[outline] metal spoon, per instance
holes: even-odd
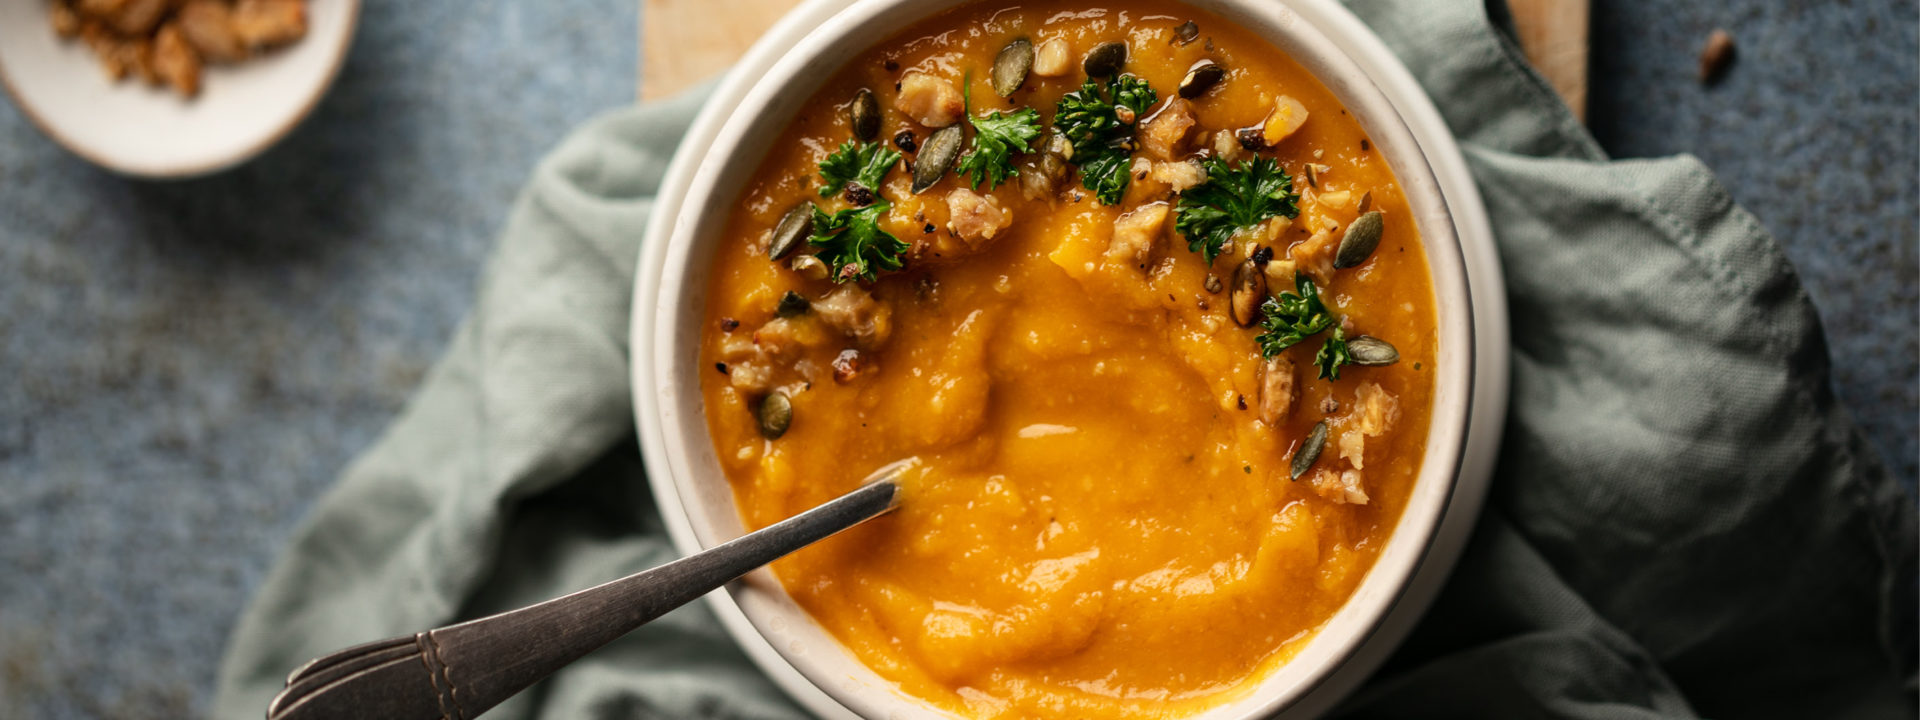
[[[289,675],[287,686],[269,705],[268,720],[320,720],[382,718],[389,720],[462,720],[474,717],[610,641],[767,563],[898,507],[898,477],[911,461],[889,465],[874,473],[860,488],[788,519],[694,555],[588,589],[520,609],[420,633],[356,646],[311,661]]]

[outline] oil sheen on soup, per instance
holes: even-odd
[[[909,458],[901,510],[775,563],[774,572],[790,595],[866,665],[928,703],[968,717],[1167,717],[1196,712],[1234,698],[1293,655],[1344,604],[1384,546],[1418,475],[1426,438],[1437,337],[1429,272],[1405,196],[1363,128],[1318,81],[1278,49],[1217,17],[1177,3],[968,4],[872,44],[831,77],[777,138],[734,208],[711,274],[703,337],[703,394],[711,437],[747,527],[760,528],[853,489],[875,468]]]

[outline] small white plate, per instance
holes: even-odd
[[[257,155],[285,135],[313,109],[342,65],[358,16],[360,0],[312,0],[308,6],[309,32],[300,41],[233,65],[207,65],[198,97],[186,99],[169,89],[151,87],[134,76],[114,83],[83,41],[57,37],[50,24],[47,0],[6,0],[0,3],[0,78],[22,112],[53,140],[93,163],[122,174],[158,178],[199,176],[229,168]]]

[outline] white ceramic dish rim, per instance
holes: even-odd
[[[144,87],[136,78],[113,83],[100,76],[98,61],[78,40],[53,39],[41,6],[26,12],[26,5],[45,6],[42,0],[15,1],[8,10],[17,20],[27,14],[37,14],[33,28],[15,31],[44,31],[56,48],[57,60],[80,65],[102,86],[97,92],[123,107],[131,97],[134,104],[165,112],[200,113],[200,119],[213,120],[200,108],[160,104],[235,102],[240,99],[225,97],[210,101],[204,98],[245,89],[225,87],[232,76],[273,72],[276,80],[302,76],[310,87],[298,97],[235,133],[221,133],[218,143],[171,158],[135,157],[116,149],[119,144],[96,137],[97,131],[76,132],[53,119],[66,113],[64,109],[47,107],[35,84],[14,75],[27,50],[0,48],[0,82],[24,116],[48,138],[94,165],[125,175],[155,179],[179,179],[209,175],[247,162],[289,134],[318,104],[340,72],[356,31],[361,8],[361,0],[317,0],[332,5],[327,16],[315,17],[316,9],[309,6],[309,37],[263,58],[232,66],[208,66],[199,98],[185,101],[166,89]],[[125,117],[122,132],[165,132],[138,117]],[[301,67],[289,57],[296,53],[315,55],[312,68]]]
[[[1426,193],[1435,196],[1445,193],[1448,203],[1467,210],[1467,219],[1457,218],[1438,224],[1439,228],[1431,227],[1423,220],[1423,231],[1430,246],[1443,245],[1452,251],[1435,255],[1431,246],[1429,261],[1434,265],[1436,273],[1436,292],[1444,302],[1458,302],[1454,307],[1473,309],[1473,313],[1457,312],[1452,315],[1457,322],[1453,329],[1455,334],[1445,343],[1446,347],[1462,351],[1463,355],[1489,355],[1492,359],[1475,372],[1473,361],[1450,357],[1444,365],[1457,369],[1456,388],[1461,388],[1457,404],[1459,421],[1446,424],[1458,432],[1436,434],[1431,442],[1423,478],[1437,473],[1436,468],[1461,466],[1471,460],[1474,467],[1464,469],[1460,474],[1462,483],[1459,489],[1466,492],[1457,496],[1455,504],[1466,506],[1458,511],[1445,513],[1446,525],[1451,526],[1470,526],[1484,490],[1485,461],[1491,456],[1491,443],[1497,441],[1500,413],[1504,408],[1505,378],[1505,359],[1503,355],[1505,344],[1504,310],[1496,306],[1500,296],[1497,291],[1498,277],[1497,261],[1491,257],[1491,249],[1484,241],[1486,237],[1484,215],[1478,200],[1469,183],[1463,183],[1464,166],[1450,137],[1446,136],[1437,116],[1406,74],[1378,42],[1345,10],[1329,4],[1309,1],[1294,3],[1305,13],[1314,17],[1316,23],[1329,23],[1340,27],[1344,40],[1353,41],[1352,35],[1356,30],[1372,44],[1360,43],[1361,54],[1371,56],[1373,67],[1364,72],[1343,55],[1331,49],[1331,43],[1311,28],[1304,34],[1313,35],[1322,46],[1321,52],[1331,52],[1334,60],[1347,62],[1351,66],[1343,69],[1347,78],[1366,80],[1370,74],[1377,77],[1382,74],[1381,58],[1385,59],[1386,68],[1384,74],[1390,76],[1389,81],[1397,84],[1401,102],[1397,107],[1369,83],[1362,83],[1361,87],[1347,87],[1342,97],[1358,110],[1362,103],[1370,103],[1369,108],[1361,114],[1373,113],[1376,118],[1384,107],[1392,127],[1374,127],[1374,123],[1369,123],[1369,134],[1379,142],[1384,152],[1390,152],[1393,147],[1402,148],[1402,163],[1420,157],[1420,153],[1405,151],[1410,147],[1424,151],[1428,156],[1437,156],[1447,161],[1453,179],[1441,193]],[[636,348],[644,348],[652,341],[654,353],[636,352],[635,377],[637,419],[642,428],[642,441],[646,446],[649,470],[656,477],[674,477],[675,483],[654,482],[656,493],[675,539],[684,552],[723,539],[738,530],[738,516],[734,516],[732,526],[722,533],[716,533],[713,521],[704,523],[707,527],[697,527],[703,524],[700,519],[688,516],[680,499],[700,491],[688,481],[687,473],[674,473],[675,468],[692,466],[693,458],[688,457],[688,445],[694,445],[693,454],[706,453],[710,464],[711,449],[705,434],[704,421],[696,414],[690,418],[694,425],[692,433],[681,433],[679,446],[663,437],[663,426],[670,427],[671,423],[665,423],[661,410],[668,405],[662,401],[672,399],[675,383],[655,378],[655,367],[671,367],[677,347],[672,336],[674,322],[681,313],[674,303],[670,302],[651,308],[648,300],[657,297],[663,283],[669,286],[675,285],[663,277],[663,266],[683,267],[686,260],[687,235],[696,230],[692,221],[697,219],[682,213],[663,212],[657,215],[648,235],[654,241],[644,246],[641,267],[638,280],[639,288],[636,294],[634,320]],[[1410,503],[1408,510],[1395,534],[1396,541],[1381,558],[1374,572],[1346,608],[1294,662],[1267,677],[1253,695],[1217,708],[1204,717],[1239,717],[1262,714],[1300,699],[1302,694],[1318,685],[1337,667],[1341,658],[1354,652],[1364,640],[1376,646],[1382,644],[1369,640],[1367,631],[1379,626],[1383,631],[1391,630],[1392,638],[1381,638],[1379,633],[1374,634],[1375,639],[1384,640],[1387,647],[1397,642],[1410,620],[1394,623],[1392,629],[1380,624],[1388,609],[1392,609],[1396,615],[1417,614],[1431,597],[1431,586],[1437,586],[1437,579],[1431,579],[1417,592],[1402,597],[1401,592],[1409,586],[1409,577],[1416,566],[1421,576],[1443,576],[1452,563],[1458,550],[1459,541],[1449,539],[1444,552],[1431,563],[1420,565],[1421,552],[1428,544],[1422,543],[1420,547],[1404,550],[1396,557],[1391,551],[1394,546],[1406,547],[1411,544],[1403,542],[1408,537],[1433,537],[1436,543],[1445,538],[1434,538],[1435,531],[1445,505],[1444,489],[1451,484],[1444,481],[1433,482],[1423,479],[1420,487],[1431,490],[1439,485],[1437,509],[1430,513],[1415,513],[1417,503]],[[822,0],[804,7],[774,29],[766,40],[752,52],[740,67],[747,69],[736,73],[718,92],[715,100],[694,124],[695,129],[687,141],[687,147],[706,148],[715,136],[725,137],[729,130],[725,125],[717,132],[712,129],[730,114],[730,109],[740,104],[733,100],[746,94],[745,103],[751,106],[763,102],[768,95],[776,94],[770,87],[782,86],[808,68],[806,63],[798,59],[806,57],[810,39],[812,47],[820,47],[829,41],[823,39],[835,36],[834,28],[845,29],[874,18],[889,8],[897,8],[911,3],[869,3],[857,4],[851,9],[831,19],[809,38],[802,38],[796,43],[795,38],[805,33],[808,25],[816,23],[822,17],[847,4],[843,1]],[[766,639],[754,637],[756,633],[791,636],[791,628],[770,628],[765,626],[779,623],[761,622],[758,631],[741,620],[736,604],[751,606],[760,599],[755,597],[756,593],[769,594],[785,599],[775,583],[762,579],[756,582],[748,582],[735,588],[735,598],[715,594],[714,601],[721,611],[722,619],[762,665],[772,672],[781,683],[817,711],[832,715],[843,703],[829,701],[825,703],[819,702],[826,699],[817,692],[807,693],[807,688],[795,685],[817,684],[825,688],[836,698],[870,716],[879,716],[882,711],[890,715],[897,711],[911,711],[920,707],[918,703],[909,701],[903,706],[898,701],[902,699],[897,692],[891,692],[891,686],[886,686],[888,693],[860,693],[861,688],[872,686],[873,682],[855,682],[852,687],[834,681],[846,678],[822,677],[818,669],[813,667],[816,683],[800,679],[794,673],[792,665],[779,658],[768,658]],[[687,192],[689,184],[698,184],[702,176],[694,165],[699,164],[691,153],[682,153],[677,159],[662,190],[660,209],[669,211],[687,203],[680,195]],[[1474,265],[1482,270],[1477,274],[1482,278],[1491,276],[1495,292],[1486,292],[1486,287],[1474,287],[1469,304],[1466,283],[1467,279],[1461,254],[1464,248],[1451,242],[1439,243],[1434,242],[1452,235],[1456,225],[1463,227],[1474,226],[1472,235],[1478,242],[1473,243]],[[1311,662],[1317,646],[1326,645],[1325,641],[1340,635],[1335,624],[1352,614],[1364,614],[1367,621],[1359,624],[1366,626],[1348,634],[1316,662]],[[1421,123],[1428,131],[1417,145],[1412,139],[1411,128],[1398,125],[1400,116],[1392,112],[1397,109],[1402,110],[1410,103]],[[1396,163],[1396,171],[1400,174],[1403,185],[1420,181],[1413,178],[1426,174],[1426,183],[1432,185],[1433,178],[1426,169],[1402,167]],[[917,17],[923,17],[958,2],[943,2],[936,0],[910,12],[897,11]],[[1462,338],[1461,325],[1469,326],[1477,320],[1482,321],[1486,335],[1473,337],[1471,343]],[[1195,4],[1229,16],[1238,14],[1231,8],[1222,6],[1235,4],[1224,0],[1210,2],[1196,2]],[[704,198],[699,195],[692,196],[699,206],[723,206],[732,202],[731,193],[723,197]],[[1284,8],[1278,9],[1262,8],[1279,16],[1282,23],[1297,23],[1300,19]],[[801,649],[789,646],[785,654],[797,655],[794,659],[804,665],[810,661]],[[1472,392],[1474,413],[1470,424],[1466,419],[1465,393]],[[826,65],[828,71],[837,67],[845,58],[830,58],[817,62]],[[704,175],[707,181],[702,192],[711,193],[714,189],[714,173],[709,172]],[[1470,426],[1479,431],[1474,433],[1479,439],[1468,447],[1465,429]],[[771,68],[760,76],[757,86],[750,89],[746,86],[755,85],[752,69]],[[675,240],[664,248],[658,241],[668,233],[675,234]],[[1285,43],[1276,43],[1289,50],[1305,64],[1311,65],[1296,49],[1287,47]],[[785,47],[796,45],[793,52],[775,61],[769,58],[780,55]],[[889,703],[874,700],[875,695],[890,696],[894,702],[888,707],[881,707]],[[1388,571],[1398,582],[1387,583],[1377,582]],[[744,130],[739,129],[740,123],[730,123],[734,127],[734,142]],[[686,386],[690,388],[697,388],[697,378],[680,378],[691,381]],[[697,359],[697,346],[687,345],[686,349]],[[1325,79],[1330,74],[1321,68],[1313,68]],[[1371,93],[1371,97],[1359,98],[1351,96],[1355,93]],[[1406,93],[1409,87],[1413,88],[1415,99],[1409,100]],[[808,87],[805,92],[794,92],[801,99],[812,90]],[[1453,279],[1452,287],[1442,287],[1448,277]],[[701,272],[693,273],[694,277],[704,279],[704,265]],[[1326,83],[1338,92],[1343,90],[1333,82]],[[718,205],[705,203],[702,199],[719,200]],[[731,511],[731,497],[726,496],[726,508]],[[1464,531],[1454,531],[1451,536],[1464,537]],[[1323,705],[1329,702],[1300,703],[1302,705]],[[775,112],[770,115],[784,117],[790,113]],[[1440,210],[1443,219],[1447,204],[1442,204]],[[1436,426],[1440,425],[1442,417],[1436,414]],[[749,154],[757,160],[760,153],[756,151]],[[1438,137],[1434,137],[1433,131],[1436,127],[1440,129]],[[1367,612],[1361,613],[1357,609],[1366,605]],[[694,308],[692,315],[699,316],[698,308]],[[707,153],[701,153],[700,157],[712,157]],[[860,670],[865,670],[856,662],[852,662]],[[1435,454],[1452,456],[1436,458]],[[674,247],[680,248],[679,253],[674,253]],[[1366,670],[1371,670],[1371,664],[1367,664]],[[1302,677],[1288,678],[1291,674]],[[1464,335],[1473,336],[1469,330]],[[687,442],[689,434],[693,442]],[[1395,599],[1401,600],[1396,607]],[[808,84],[803,81],[793,84]],[[1443,327],[1443,336],[1448,332]],[[1493,301],[1486,301],[1490,295]],[[852,660],[843,656],[842,660]],[[678,429],[686,430],[684,425]]]

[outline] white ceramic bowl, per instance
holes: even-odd
[[[92,163],[123,174],[157,178],[190,177],[220,171],[254,157],[290,132],[316,105],[343,63],[357,19],[360,0],[310,0],[308,34],[297,42],[234,65],[207,65],[198,97],[187,99],[168,89],[150,87],[136,78],[110,82],[92,51],[80,40],[57,38],[49,23],[47,0],[10,0],[0,3],[0,77],[20,110],[51,138]]]
[[[1310,717],[1324,711],[1379,665],[1424,610],[1455,561],[1480,507],[1505,413],[1507,336],[1503,291],[1483,208],[1446,127],[1405,70],[1357,20],[1330,0],[1190,0],[1192,4],[1250,28],[1312,71],[1358,118],[1393,169],[1408,198],[1426,246],[1440,317],[1434,410],[1421,476],[1389,543],[1352,597],[1294,659],[1263,679],[1252,692],[1202,714],[1204,718]],[[685,553],[709,547],[742,534],[742,522],[708,436],[700,390],[699,347],[708,273],[721,232],[746,177],[755,170],[768,145],[814,91],[848,59],[849,37],[883,37],[968,0],[813,0],[775,27],[718,89],[681,148],[661,190],[640,259],[633,315],[635,409],[653,489],[676,545]],[[770,575],[763,570],[710,597],[722,621],[753,659],[808,708],[825,717],[905,718],[944,715],[868,670],[797,606]]]

